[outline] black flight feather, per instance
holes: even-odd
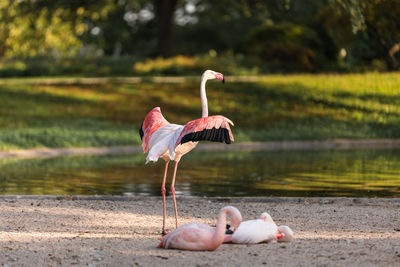
[[[139,131],[140,137],[142,141],[144,135],[143,128],[142,129],[143,125],[144,124],[142,124]]]
[[[206,140],[204,141],[221,142],[225,142],[226,144],[230,144],[231,142],[228,129],[220,127],[221,128],[217,129],[214,127],[211,129],[203,129],[205,130],[190,133],[183,136],[180,143],[183,144],[190,141],[196,142]]]

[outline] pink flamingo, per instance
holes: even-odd
[[[171,186],[171,190],[173,198],[176,226],[178,228],[178,219],[174,185],[175,181],[177,168],[181,157],[196,147],[199,141],[204,140],[218,142],[223,142],[230,144],[234,139],[229,124],[233,125],[232,121],[223,116],[208,116],[208,108],[205,85],[207,80],[216,79],[220,80],[224,83],[224,78],[222,74],[211,70],[207,70],[202,74],[201,81],[200,92],[202,108],[202,118],[191,121],[184,126],[170,123],[162,116],[161,111],[159,107],[153,108],[145,118],[140,130],[140,134],[142,141],[142,146],[144,153],[148,152],[146,159],[146,165],[150,160],[155,162],[160,158],[165,159],[165,168],[162,186],[161,188],[163,200],[163,220],[162,235],[166,234],[165,228],[166,214],[165,185],[168,166],[170,160],[175,161],[174,171]]]
[[[230,235],[226,235],[224,242],[230,242],[240,244],[253,244],[275,240],[279,242],[292,242],[294,234],[292,230],[288,226],[282,225],[278,227],[269,214],[266,212],[261,214],[260,218],[255,220],[250,220],[242,222],[236,230]]]
[[[181,226],[164,236],[160,238],[161,241],[158,248],[190,250],[207,250],[211,251],[215,250],[223,243],[225,234],[226,222],[226,216],[229,215],[231,225],[236,229],[241,222],[242,218],[238,209],[232,206],[226,206],[219,211],[216,228],[212,228],[206,224],[196,223],[189,223]]]

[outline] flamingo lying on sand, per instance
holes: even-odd
[[[152,109],[145,119],[140,130],[140,134],[142,141],[142,146],[145,153],[148,152],[146,159],[146,164],[150,161],[156,162],[160,157],[165,160],[165,168],[162,186],[163,206],[163,221],[162,234],[166,235],[165,226],[166,214],[165,185],[168,166],[170,160],[176,161],[171,185],[171,190],[173,198],[176,226],[178,227],[177,209],[174,186],[178,164],[182,156],[195,148],[199,141],[205,140],[230,144],[234,139],[229,124],[233,125],[232,121],[225,117],[219,115],[215,116],[208,116],[208,107],[205,86],[207,80],[216,79],[220,80],[224,83],[224,78],[222,74],[211,70],[207,70],[202,74],[201,81],[200,92],[202,107],[202,118],[191,121],[184,126],[170,123],[162,116],[161,111],[159,107]]]
[[[231,225],[236,229],[241,222],[242,218],[238,209],[232,206],[226,206],[219,211],[216,228],[212,228],[206,224],[196,223],[189,223],[181,226],[164,236],[160,238],[161,242],[158,246],[160,248],[190,250],[207,250],[212,251],[217,249],[224,241],[226,222],[226,216],[229,215]]]
[[[265,212],[266,213],[262,213],[259,219],[246,221],[242,222],[236,230],[231,234],[226,235],[224,242],[230,242],[240,244],[252,244],[264,242],[268,242],[274,240],[278,240],[278,242],[291,242],[293,239],[293,231],[287,226],[282,225],[278,227],[269,214]]]

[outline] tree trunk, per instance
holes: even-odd
[[[385,53],[384,59],[386,62],[387,67],[389,71],[393,71],[397,69],[399,66],[398,62],[394,55],[400,50],[400,46],[398,42],[391,47],[387,44],[382,35],[375,26],[371,23],[367,21],[365,21],[366,25],[369,30],[367,32],[371,38],[372,39],[374,40],[376,38],[379,44]]]
[[[155,11],[155,18],[157,25],[157,55],[167,56],[172,53],[173,43],[173,24],[174,14],[178,0],[153,0],[154,7]]]
[[[392,47],[388,52],[387,57],[388,67],[390,64],[390,70],[397,70],[399,66],[399,64],[395,56],[396,53],[400,51],[400,43],[396,43],[396,44],[392,46]]]

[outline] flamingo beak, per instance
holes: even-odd
[[[276,234],[276,238],[279,239],[283,238],[285,235],[282,233],[278,233],[280,234]]]
[[[222,81],[224,84],[225,82],[224,76],[220,73],[215,73],[215,78]]]

